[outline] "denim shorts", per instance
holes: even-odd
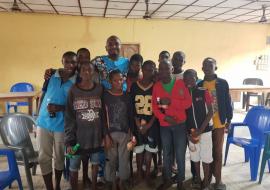
[[[69,170],[72,171],[78,171],[80,169],[80,165],[82,158],[82,156],[80,155],[76,155],[74,156],[70,159],[70,163]],[[90,162],[94,165],[98,165],[99,163],[99,153],[97,152],[98,153],[93,153],[89,155],[90,157],[89,156]]]

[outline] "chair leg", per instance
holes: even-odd
[[[37,164],[34,164],[32,168],[32,175],[35,176],[36,174]]]
[[[245,160],[245,162],[248,162],[249,160],[249,153],[247,148],[244,148]]]
[[[261,98],[261,105],[264,106],[265,98],[265,93],[262,93]]]
[[[27,178],[28,185],[30,190],[34,190],[33,182],[32,179],[31,172],[29,166],[30,165],[25,165],[26,178]]]
[[[225,167],[227,159],[230,143],[228,141],[227,139],[227,141],[225,151],[224,164]]]
[[[250,97],[251,96],[247,95],[246,100],[246,111],[250,110],[249,109],[250,103]]]
[[[262,159],[260,173],[259,180],[259,184],[261,184],[263,175],[264,173],[266,162],[267,161],[265,156],[264,154]]]
[[[16,104],[14,107],[14,111],[16,114],[18,110]]]
[[[23,190],[22,182],[20,176],[17,178],[17,182],[20,190]]]
[[[256,181],[257,179],[258,169],[260,156],[261,150],[261,148],[259,147],[255,148],[253,148],[249,150],[249,151],[253,152],[250,155],[250,161],[251,177],[251,181]]]
[[[5,107],[6,109],[6,113],[9,114],[9,108],[10,108],[8,103],[7,102]]]
[[[242,100],[242,109],[244,109],[246,104],[246,95],[247,94],[243,93]]]
[[[270,159],[268,159],[268,171],[270,174]]]

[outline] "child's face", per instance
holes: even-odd
[[[188,75],[183,78],[185,79],[183,79],[185,84],[187,88],[194,88],[196,85],[196,77],[191,74]]]
[[[206,61],[202,63],[204,64],[203,65],[202,69],[204,73],[206,76],[210,76],[215,74],[216,67],[215,63],[214,63],[210,61]]]
[[[169,61],[170,59],[170,55],[167,53],[163,53],[165,54],[161,54],[159,57],[159,62],[165,61]]]
[[[185,62],[184,57],[179,54],[174,54],[172,58],[172,65],[174,69],[181,69]]]
[[[153,65],[149,64],[147,65],[145,65],[142,69],[143,77],[149,79],[153,79],[155,74],[155,67]]]
[[[119,74],[114,74],[110,82],[111,82],[112,88],[113,89],[118,90],[122,90],[123,82],[123,78],[122,74],[118,73]]]
[[[132,61],[130,64],[130,68],[129,68],[131,73],[139,73],[141,69],[141,62],[137,61]]]
[[[168,81],[168,79],[169,79],[172,72],[172,68],[170,64],[164,63],[160,63],[159,66],[159,76],[160,80],[166,82],[164,81]]]
[[[64,58],[63,56],[62,63],[64,67],[65,73],[66,71],[69,75],[70,74],[74,73],[77,67],[77,60],[76,56],[65,56]]]
[[[106,47],[106,51],[107,49],[108,54],[113,56],[121,54],[120,53],[121,43],[119,39],[117,38],[110,38],[107,42]]]
[[[85,62],[89,62],[90,60],[90,56],[89,52],[85,51],[79,51],[77,55],[77,59],[79,64],[81,64]]]
[[[92,78],[94,71],[93,65],[89,64],[82,64],[80,70],[80,76],[83,82],[84,81],[91,81],[92,79]]]

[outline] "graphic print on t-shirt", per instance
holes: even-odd
[[[94,121],[94,120],[99,118],[99,109],[101,109],[101,102],[100,98],[93,98],[89,99],[82,99],[74,100],[73,106],[77,113],[77,118],[83,121],[87,121],[89,122]]]
[[[217,96],[216,90],[217,89],[214,89],[210,91],[211,97],[212,95],[213,105],[213,109],[214,113],[218,112]]]

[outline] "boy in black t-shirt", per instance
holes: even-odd
[[[157,131],[156,120],[152,112],[152,101],[151,103],[152,97],[153,84],[153,79],[155,68],[155,62],[148,60],[150,61],[145,61],[142,67],[143,78],[132,85],[130,93],[133,108],[135,108],[134,113],[134,118],[136,125],[134,128],[133,132],[136,137],[137,141],[137,146],[133,149],[136,154],[138,181],[143,178],[143,173],[142,166],[145,160],[146,166],[146,181],[148,185],[152,187],[154,183],[151,183],[150,175],[150,171],[152,156],[153,153],[157,153],[158,149],[157,148]]]
[[[102,143],[103,137],[103,130],[104,110],[102,106],[101,99],[103,91],[103,87],[100,85],[93,82],[94,70],[94,66],[89,63],[85,62],[81,64],[79,72],[80,72],[80,82],[72,86],[69,92],[65,115],[65,142],[67,149],[67,153],[75,154],[71,147],[78,143],[80,147],[79,153],[76,152],[77,155],[74,155],[70,160],[70,168],[69,166],[70,173],[70,181],[72,189],[75,190],[78,188],[78,172],[80,165],[81,160],[87,160],[86,164],[82,165],[88,169],[88,163],[89,157],[92,164],[92,185],[91,189],[96,190],[97,177],[99,158],[98,152],[100,151]]]
[[[131,107],[130,98],[128,94],[122,90],[123,82],[123,76],[119,70],[114,70],[109,73],[109,78],[112,88],[104,92],[103,98],[106,112],[106,116],[107,124],[105,142],[106,154],[105,177],[108,184],[108,189],[115,189],[117,185],[116,182],[116,172],[118,168],[118,175],[120,179],[120,183],[119,185],[121,190],[125,190],[128,189],[127,185],[127,181],[130,177],[129,156],[127,145],[130,140],[130,135],[133,128],[133,116]]]
[[[212,154],[212,131],[213,125],[211,119],[213,115],[212,99],[207,89],[198,87],[196,86],[197,76],[196,70],[189,69],[184,72],[184,80],[185,84],[189,90],[192,100],[192,106],[186,110],[187,119],[186,121],[186,125],[188,129],[189,137],[188,135],[189,142],[190,156],[192,161],[194,162],[198,184],[201,184],[200,165],[200,161],[202,161],[204,176],[203,182],[200,189],[208,189],[210,183],[209,180],[209,164],[213,161]]]

